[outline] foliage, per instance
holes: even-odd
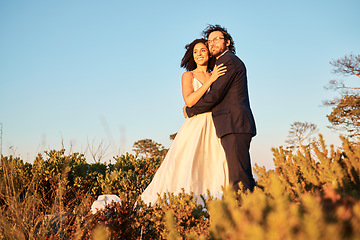
[[[92,238],[96,232],[102,229],[104,233],[112,239],[136,239],[136,236],[138,236],[141,229],[137,222],[136,215],[136,211],[134,211],[134,202],[125,199],[120,203],[118,202],[107,205],[103,211],[98,211],[97,213],[93,214],[89,212],[82,219],[80,215],[72,215],[68,220],[67,238],[72,239],[78,238],[79,239],[92,239]]]
[[[159,197],[157,204],[153,208],[153,216],[155,220],[154,224],[157,229],[163,229],[163,232],[159,232],[162,238],[166,238],[169,233],[168,229],[166,229],[165,219],[168,219],[169,221],[173,220],[175,224],[173,224],[174,228],[179,233],[178,235],[183,237],[187,235],[192,234],[197,236],[202,233],[206,232],[209,224],[209,215],[206,209],[204,209],[203,205],[198,202],[204,202],[190,194],[184,193],[184,191],[176,195],[172,194],[174,193],[165,194]],[[170,221],[166,224],[171,226]],[[173,216],[170,219],[169,215]],[[168,215],[166,218],[166,214]]]
[[[114,164],[94,163],[87,163],[82,154],[65,155],[65,150],[47,152],[45,157],[39,156],[30,164],[12,156],[2,156],[0,170],[0,239],[168,239],[340,239],[358,239],[360,234],[360,143],[343,138],[342,147],[337,149],[333,146],[328,147],[320,134],[319,140],[311,142],[312,147],[303,146],[302,151],[290,151],[281,147],[273,149],[275,170],[268,170],[256,165],[254,169],[259,177],[256,188],[251,192],[242,188],[236,193],[230,189],[225,189],[223,199],[213,199],[209,196],[199,197],[183,192],[176,195],[172,194],[161,195],[154,206],[147,206],[138,197],[148,184],[162,161],[162,157],[153,157],[145,158],[128,154],[116,157]],[[92,203],[99,194],[118,194],[121,198],[121,202],[107,205],[105,209],[93,214],[89,211]]]
[[[176,137],[177,133],[173,133],[175,134],[172,134],[169,136],[170,140],[174,140]]]
[[[306,145],[305,142],[306,140],[308,143],[312,141],[311,135],[312,135],[318,131],[317,125],[312,123],[304,122],[293,122],[290,127],[288,139],[287,138],[286,143],[290,145],[289,147],[292,148],[296,148],[302,150],[302,146]]]
[[[128,196],[135,199],[148,185],[161,162],[160,158],[139,159],[129,154],[115,158],[116,164],[106,164],[98,162],[90,164],[86,162],[83,154],[76,153],[66,156],[64,149],[57,151],[53,150],[45,153],[46,158],[39,154],[32,164],[26,163],[19,159],[12,156],[7,157],[1,156],[0,173],[0,221],[2,226],[14,225],[14,231],[21,236],[29,237],[29,234],[50,234],[51,230],[45,231],[44,229],[49,228],[51,219],[62,213],[72,213],[83,217],[87,214],[92,203],[98,195],[110,193],[124,197]],[[0,240],[2,230],[0,226]]]
[[[350,55],[347,55],[342,58],[335,60],[331,61],[330,64],[334,66],[333,73],[340,73],[346,75],[354,75],[360,77],[360,55],[348,54]]]
[[[69,238],[75,238],[75,236],[82,239],[91,239],[98,226],[102,226],[111,239],[167,239],[170,232],[167,228],[167,219],[171,216],[176,224],[173,225],[175,234],[185,236],[191,234],[195,234],[199,235],[204,233],[208,227],[209,221],[209,217],[207,212],[202,205],[196,202],[193,195],[182,192],[178,196],[173,194],[161,196],[158,203],[152,207],[146,205],[139,199],[131,197],[123,198],[120,204],[118,202],[107,205],[104,210],[101,210],[94,214],[89,212],[82,218],[78,215],[72,215],[68,221],[69,228],[67,233]],[[179,230],[180,234],[177,233]]]
[[[160,165],[163,159],[159,157],[139,158],[133,155],[127,153],[126,155],[122,155],[114,158],[116,162],[115,164],[110,166],[110,171],[108,171],[103,179],[100,179],[100,184],[104,194],[115,194],[119,196],[124,196],[131,195],[137,196],[142,193],[150,182],[154,175],[157,169]]]
[[[353,144],[343,138],[343,152],[337,151],[331,146],[329,152],[326,147],[321,135],[319,148],[315,143],[313,147],[316,158],[312,158],[309,147],[303,155],[299,150],[296,155],[281,148],[273,149],[276,169],[267,171],[262,167],[255,166],[256,171],[259,176],[258,185],[253,192],[243,191],[236,195],[231,191],[225,191],[224,199],[211,201],[209,205],[210,225],[209,229],[210,239],[352,239],[357,239],[360,235],[360,202],[359,198],[360,180],[359,176],[360,170],[360,144]]]
[[[356,136],[360,136],[360,96],[357,94],[347,94],[342,96],[342,98],[338,100],[337,105],[333,107],[332,111],[327,117],[331,123],[336,129],[343,130],[347,131],[350,137]]]
[[[160,144],[150,139],[142,139],[144,140],[140,140],[134,143],[133,148],[133,150],[136,154],[137,155],[145,157],[159,157],[163,158],[165,157],[167,152],[168,152],[168,149],[166,149]]]
[[[325,101],[325,105],[333,107],[331,113],[327,116],[329,121],[332,125],[331,128],[347,132],[350,137],[359,136],[360,134],[359,128],[360,122],[360,117],[359,110],[360,106],[359,102],[359,93],[360,87],[349,86],[342,81],[338,80],[331,80],[328,85],[327,88],[341,91],[341,97],[329,101]],[[360,55],[355,55],[352,54],[344,56],[344,57],[330,62],[330,64],[334,66],[333,73],[337,74],[341,74],[347,76],[360,77]]]

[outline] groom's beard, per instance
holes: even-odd
[[[223,53],[215,53],[217,54],[212,54],[211,57],[217,58]]]
[[[225,52],[225,50],[223,51],[222,52],[220,48],[216,48],[211,50],[214,50],[212,51],[211,52],[211,56],[217,58],[221,55],[222,55],[223,52]]]

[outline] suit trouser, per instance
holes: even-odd
[[[249,151],[252,134],[227,134],[221,138],[221,142],[225,152],[228,165],[229,173],[229,180],[230,184],[232,184],[235,191],[239,190],[239,181],[243,184],[246,189],[250,189],[252,191],[255,185],[255,181],[252,174],[250,155]]]

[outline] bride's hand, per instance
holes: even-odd
[[[220,76],[224,75],[227,70],[226,71],[226,66],[223,65],[225,64],[219,64],[221,65],[216,65],[213,70],[212,73],[211,78],[210,76],[209,81],[213,82],[219,78]]]
[[[188,116],[186,112],[186,106],[187,108],[186,104],[183,108],[183,114],[185,118],[188,118]]]

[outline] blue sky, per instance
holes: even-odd
[[[179,67],[185,45],[201,35],[202,30],[209,24],[219,24],[225,26],[233,37],[237,54],[247,65],[250,99],[259,134],[253,139],[251,150],[253,162],[272,168],[272,157],[271,148],[283,145],[293,121],[307,121],[317,124],[327,143],[339,144],[338,134],[327,129],[328,123],[326,116],[332,109],[322,106],[322,101],[334,97],[336,93],[323,89],[330,79],[352,79],[332,74],[330,61],[351,53],[360,54],[359,1],[223,1],[33,1],[1,0],[0,5],[0,122],[3,127],[3,155],[14,154],[29,162],[33,161],[36,153],[51,149],[60,149],[63,143],[68,152],[88,152],[87,146],[108,146],[104,160],[131,150],[134,142],[141,139],[150,138],[170,148],[169,135],[178,131],[184,119],[182,115],[181,76],[184,70]]]

